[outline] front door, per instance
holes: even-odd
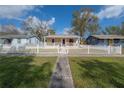
[[[69,39],[69,45],[72,46],[74,41],[73,39]]]
[[[62,40],[62,45],[65,45],[65,39]]]

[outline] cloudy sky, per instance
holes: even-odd
[[[93,8],[94,12],[94,14],[98,16],[99,18],[99,22],[100,24],[103,28],[110,25],[120,25],[123,20],[124,22],[124,6],[76,6],[78,5],[72,6],[54,6],[50,5],[52,6],[0,6],[0,25],[12,24],[19,28],[21,27],[22,23],[22,21],[26,19],[27,17],[31,16],[39,18],[41,20],[49,20],[53,28],[56,30],[57,34],[62,34],[64,30],[71,28],[71,26],[72,14],[74,10],[79,10],[81,8],[85,8],[90,7],[88,8]]]

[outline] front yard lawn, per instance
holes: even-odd
[[[124,54],[124,48],[122,48],[122,54]]]
[[[25,56],[16,57],[18,56],[10,57],[11,56],[6,57],[8,56],[0,56],[0,87],[4,87],[8,88],[13,87],[13,88],[18,87],[22,88],[25,87],[37,87],[35,88],[40,87],[48,87],[48,83],[49,83],[53,68],[56,61],[56,57],[41,57]]]
[[[75,86],[76,87],[80,87],[84,88],[83,87],[87,88],[88,87],[92,88],[103,87],[122,87],[123,89],[124,85],[124,58],[120,57],[84,57],[86,58],[80,57],[69,57],[69,60],[71,68],[73,78]]]

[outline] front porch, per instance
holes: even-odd
[[[44,39],[44,46],[79,46],[80,42],[79,44],[80,40],[79,36],[74,36],[76,35],[71,36],[61,35],[48,35],[50,36],[45,36]]]

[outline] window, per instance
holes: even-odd
[[[119,39],[115,39],[114,42],[115,43],[119,43],[121,41]]]
[[[74,42],[73,39],[69,39],[69,42],[72,43]]]
[[[124,40],[121,40],[121,43],[124,43]]]

